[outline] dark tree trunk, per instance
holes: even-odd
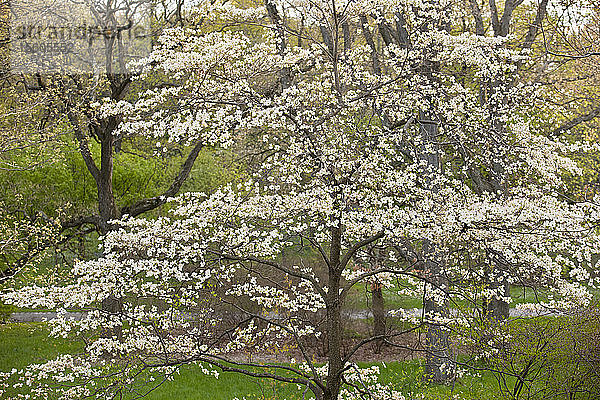
[[[484,299],[483,304],[485,316],[488,318],[493,318],[497,320],[504,320],[509,318],[510,308],[509,303],[495,297],[488,299]],[[495,289],[502,288],[504,298],[505,297],[510,297],[510,286],[505,279],[502,283],[492,283],[491,286]]]
[[[99,224],[101,233],[106,234],[111,228],[109,221],[116,219],[120,217],[116,202],[115,201],[113,187],[113,166],[114,138],[113,133],[116,126],[117,122],[112,119],[103,127],[104,132],[98,135],[101,139],[101,149],[99,179],[96,180],[98,193]],[[101,307],[102,311],[110,315],[121,313],[123,305],[123,300],[112,294],[102,301]],[[122,330],[119,326],[111,329],[107,329],[103,332],[103,336],[110,337],[115,337],[120,341],[122,338]]]
[[[427,331],[425,343],[426,357],[425,379],[439,383],[443,383],[452,379],[454,367],[449,346],[448,337],[449,333],[438,324],[430,323],[427,327]],[[438,125],[433,116],[422,112],[420,116],[420,126],[424,145],[433,144],[436,151],[432,152],[424,147],[422,157],[427,163],[429,170],[425,175],[425,183],[430,186],[432,192],[437,193],[439,189],[428,176],[433,176],[441,172],[441,168],[437,145]],[[448,283],[443,275],[440,263],[436,258],[436,250],[428,239],[423,239],[423,255],[425,263],[425,275],[436,289],[447,288]],[[448,315],[446,302],[439,302],[426,296],[424,303],[424,312],[426,317],[439,314]],[[430,73],[437,66],[431,65],[427,67]]]
[[[120,314],[122,311],[123,304],[122,300],[112,295],[111,295],[106,298],[102,300],[101,308],[103,312],[113,315],[116,314]],[[103,329],[102,334],[103,337],[116,337],[120,342],[122,339],[122,330],[119,326],[114,328],[107,328]]]
[[[428,323],[424,346],[426,352],[425,379],[437,383],[444,383],[450,381],[453,377],[454,366],[449,345],[449,331],[444,329],[441,325],[434,323]],[[438,263],[432,260],[425,260],[425,273],[432,285],[436,288],[445,288],[447,284]],[[448,314],[447,304],[444,302],[439,302],[428,296],[425,296],[424,305],[424,312],[426,317],[430,317],[433,315],[441,315],[443,316]],[[425,255],[432,255],[432,250],[429,241],[425,240],[423,251]]]
[[[329,369],[327,373],[326,387],[323,393],[323,400],[337,400],[340,392],[342,380],[342,370],[344,366],[342,364],[342,324],[340,310],[341,306],[340,291],[340,281],[342,276],[341,253],[342,229],[334,226],[331,230],[331,246],[329,252],[328,287],[326,300],[327,314],[327,360],[329,365]]]
[[[328,289],[326,299],[327,318],[328,362],[328,372],[326,380],[326,388],[323,394],[323,400],[338,400],[341,387],[341,373],[343,368],[342,361],[342,342],[341,315],[340,311],[341,305],[340,292],[340,284],[342,268],[341,261],[341,228],[335,226],[331,231],[330,264],[328,271]]]
[[[443,329],[440,325],[429,324],[427,331],[425,342],[426,355],[425,374],[425,380],[437,383],[445,383],[453,379],[454,373],[454,367],[449,348],[449,332]],[[427,300],[424,306],[427,311],[440,313],[443,312],[443,307],[441,307],[431,300]]]
[[[109,221],[118,218],[119,216],[118,210],[115,203],[112,180],[112,158],[110,161],[111,166],[109,170],[101,170],[102,178],[97,182],[98,202],[98,207],[100,219],[100,230],[103,235],[110,230]]]
[[[111,117],[99,127],[96,127],[97,131],[97,135],[101,141],[100,169],[96,181],[98,193],[98,207],[100,219],[100,229],[103,234],[107,232],[110,228],[107,222],[120,217],[116,202],[115,201],[113,189],[113,170],[114,148],[115,139],[113,134],[119,122],[113,117]]]
[[[383,294],[382,289],[382,285],[378,283],[374,283],[372,286],[372,308],[374,323],[373,335],[377,337],[385,335],[386,331],[385,311]],[[383,338],[376,340],[374,348],[375,353],[380,353],[382,347],[384,342]]]

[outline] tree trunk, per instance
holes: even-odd
[[[111,295],[106,298],[102,300],[102,311],[107,313],[111,315],[114,314],[118,314],[122,312],[123,303],[122,300],[112,295]],[[116,337],[120,342],[122,339],[122,330],[119,326],[115,328],[107,328],[103,329],[102,336],[107,338]]]
[[[100,219],[100,230],[102,234],[106,234],[111,228],[109,221],[116,219],[120,217],[114,195],[112,177],[113,179],[114,138],[113,133],[117,125],[117,121],[111,117],[106,124],[102,124],[101,128],[103,131],[98,135],[101,139],[100,170],[96,181],[98,193],[98,206]],[[122,312],[123,300],[113,294],[111,294],[102,301],[101,307],[102,311],[109,315],[117,314]],[[104,337],[115,337],[122,340],[122,329],[119,327],[105,329],[103,333]]]
[[[101,139],[101,153],[99,177],[96,181],[98,193],[98,205],[100,220],[100,227],[103,234],[110,230],[108,222],[113,219],[119,218],[119,212],[114,197],[112,177],[113,179],[113,162],[114,138],[113,133],[118,122],[112,118],[100,128],[104,131],[99,136]]]
[[[425,374],[425,380],[437,383],[445,383],[453,379],[454,373],[454,368],[449,349],[449,332],[443,329],[440,325],[429,324],[427,331],[425,342],[426,355]],[[430,312],[434,311],[440,313],[444,308],[437,306],[433,301],[426,301],[425,308]]]
[[[374,325],[373,336],[381,336],[385,335],[386,331],[384,300],[382,290],[382,285],[378,283],[372,283],[372,309],[374,320]],[[376,354],[380,353],[382,347],[384,342],[383,338],[381,339],[377,339],[375,342],[374,350]]]
[[[509,303],[495,297],[488,299],[484,299],[483,303],[485,316],[488,318],[493,318],[497,320],[504,320],[509,318],[510,308]],[[501,288],[503,289],[503,297],[510,297],[510,284],[505,280],[500,283],[493,283],[491,284],[494,289]]]
[[[342,268],[341,267],[341,227],[333,227],[331,230],[330,265],[328,271],[328,289],[326,299],[327,320],[328,362],[328,371],[326,381],[326,388],[323,394],[323,400],[338,400],[341,387],[341,373],[343,368],[342,361],[342,328],[340,310],[341,306],[339,293]]]
[[[453,375],[454,367],[449,346],[449,331],[444,329],[441,325],[434,323],[429,323],[427,327],[427,331],[424,345],[426,352],[425,379],[437,383],[444,383],[453,379]],[[429,259],[425,263],[425,272],[432,285],[437,288],[445,288],[447,284],[446,280],[443,276],[438,263]],[[447,303],[437,302],[434,297],[425,296],[424,303],[424,312],[426,317],[430,317],[433,315],[448,315]],[[432,249],[430,243],[426,239],[423,250],[424,254],[432,255]]]
[[[427,328],[425,344],[426,354],[426,362],[425,379],[439,383],[443,383],[452,379],[454,367],[450,352],[448,338],[449,333],[438,324],[430,323]],[[426,161],[432,175],[439,173],[441,168],[437,146],[438,123],[433,120],[434,116],[428,113],[420,112],[420,125],[424,146],[422,158]],[[435,259],[436,252],[429,239],[423,239],[423,256],[425,260],[425,275],[435,288],[447,288],[447,282],[442,273],[441,266]],[[447,304],[438,302],[434,298],[424,300],[424,312],[426,317],[436,314],[448,315]],[[430,190],[436,194],[440,189],[425,174],[426,184],[431,185]],[[427,144],[434,144],[436,151],[427,150]]]

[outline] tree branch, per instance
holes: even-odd
[[[500,24],[498,15],[498,11],[495,0],[489,0],[489,4],[491,13],[492,26],[494,31],[495,36],[499,36],[500,34]]]
[[[265,368],[270,368],[270,366],[254,363],[239,363],[213,355],[206,354],[190,357],[186,359],[153,364],[148,364],[146,368],[157,368],[169,366],[178,366],[194,362],[205,362],[217,367],[224,372],[235,372],[258,378],[268,378],[283,382],[300,384],[310,386],[311,388],[315,386],[311,380],[291,377],[287,377],[265,372],[255,372],[242,368],[238,368],[238,366],[244,367]]]
[[[524,1],[522,0],[506,0],[502,17],[501,18],[499,28],[500,26],[500,36],[506,36],[508,35],[513,11]]]
[[[94,161],[88,146],[87,140],[84,133],[82,132],[81,128],[77,119],[70,109],[67,113],[68,118],[72,126],[73,126],[74,134],[79,145],[79,149],[85,164],[87,168],[97,183],[100,179],[100,172],[97,166]]]
[[[343,365],[349,362],[353,354],[357,351],[363,346],[374,341],[384,339],[388,339],[406,334],[417,330],[421,328],[422,324],[416,326],[403,331],[392,334],[387,334],[377,335],[364,339],[355,345],[348,353],[343,360]]]
[[[538,32],[541,28],[542,22],[546,15],[548,0],[542,0],[538,5],[538,10],[537,8],[536,16],[534,22],[530,26],[523,45],[523,49],[528,49],[532,46],[534,41],[538,34]]]
[[[376,75],[381,75],[381,70],[380,63],[375,44],[371,33],[368,25],[368,21],[365,15],[361,15],[360,18],[362,31],[364,36],[365,40],[371,49],[371,51],[373,70]]]
[[[596,107],[589,112],[581,115],[564,123],[551,132],[553,136],[558,136],[562,133],[571,129],[582,123],[592,120],[600,115],[600,106]]]
[[[274,261],[260,259],[256,257],[251,256],[241,257],[233,255],[230,255],[208,250],[208,252],[226,260],[237,261],[241,262],[246,261],[254,262],[272,267],[281,271],[291,276],[309,281],[317,291],[322,297],[324,300],[326,297],[326,293],[316,280],[315,278],[309,275],[293,269],[284,266]]]
[[[77,228],[83,226],[81,225],[90,224],[98,227],[100,222],[100,218],[96,215],[91,216],[87,216],[77,217],[64,222],[61,225],[61,231],[72,228]]]
[[[188,177],[195,161],[200,152],[204,146],[204,142],[199,141],[189,154],[186,160],[182,166],[179,173],[171,185],[162,195],[141,200],[130,206],[125,206],[121,208],[121,215],[128,215],[134,217],[151,210],[165,203],[169,197],[171,197],[177,194]]]
[[[349,261],[359,249],[371,243],[376,241],[384,236],[384,231],[381,231],[376,234],[357,243],[349,249],[342,259],[340,265],[341,270],[346,266]]]
[[[294,337],[294,339],[303,357],[310,369],[312,373],[314,379],[318,386],[325,390],[325,387],[318,380],[318,374],[315,368],[313,361],[309,355],[305,347],[301,342],[300,338],[294,330],[289,327],[283,325],[272,320],[251,312],[231,302],[225,302],[244,313],[248,314],[250,318],[254,318],[262,321],[268,324],[278,327]],[[306,374],[302,374],[295,370],[291,369],[291,367],[286,367],[295,373],[300,375],[306,378],[310,377]]]

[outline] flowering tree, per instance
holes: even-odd
[[[159,72],[170,79],[163,89],[149,91],[133,106],[121,129],[143,129],[169,135],[175,140],[202,135],[222,144],[243,144],[245,154],[259,160],[243,179],[209,194],[191,192],[172,199],[170,215],[151,220],[124,216],[103,239],[104,257],[75,265],[72,282],[50,287],[31,286],[5,295],[4,300],[19,305],[86,310],[82,321],[68,321],[65,316],[51,322],[54,335],[86,338],[83,356],[64,355],[48,363],[5,374],[6,385],[37,382],[36,396],[55,391],[67,398],[145,394],[187,364],[199,364],[204,373],[234,372],[291,383],[321,399],[353,398],[402,398],[401,394],[376,382],[373,370],[361,370],[352,362],[357,350],[377,340],[399,347],[398,336],[423,328],[429,332],[422,348],[444,375],[453,373],[453,358],[444,342],[477,319],[482,297],[502,296],[498,289],[481,283],[485,274],[500,274],[494,280],[534,280],[554,289],[557,297],[546,306],[565,307],[586,302],[589,296],[580,282],[594,283],[587,271],[597,239],[594,223],[599,215],[595,203],[569,203],[560,197],[563,175],[579,171],[567,155],[578,148],[552,141],[530,131],[527,101],[536,93],[523,85],[513,85],[510,72],[526,58],[505,48],[505,39],[450,34],[453,7],[442,2],[265,2],[264,7],[237,8],[232,4],[201,3],[195,11],[199,23],[193,28],[168,30],[145,65],[147,73]],[[387,282],[395,278],[411,283],[433,305],[419,322],[396,310],[397,319],[411,319],[411,328],[386,329],[383,333],[344,343],[344,303],[353,286],[374,281]],[[300,361],[275,365],[260,359],[241,362],[240,354],[273,354],[283,347],[289,348]],[[385,20],[395,21],[397,40],[378,45],[372,33],[385,30]],[[450,316],[441,305],[466,298],[472,306],[462,314]],[[380,261],[372,269],[353,268],[376,244]],[[326,341],[326,358],[318,358],[313,343],[318,336]],[[480,184],[496,180],[503,190],[482,192]],[[117,308],[98,309],[107,298],[123,299]],[[289,263],[281,254],[299,254],[298,263]],[[493,81],[494,91],[482,90]]]

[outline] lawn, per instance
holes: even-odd
[[[423,303],[421,297],[399,294],[397,288],[383,288],[383,295],[386,309],[390,310],[397,309],[403,309],[422,308]],[[512,300],[511,308],[519,304],[543,302],[548,300],[548,290],[542,288],[536,289],[530,287],[518,286],[512,286],[510,291]],[[351,291],[346,304],[347,308],[358,310],[365,310],[370,307],[371,299],[371,294],[366,292],[365,285],[356,285]],[[590,291],[595,300],[600,300],[600,289],[595,288],[591,288]],[[460,306],[466,306],[468,302],[459,300],[456,302]],[[457,305],[450,304],[451,309]]]
[[[246,397],[248,399],[302,399],[302,394],[295,385],[287,386],[265,380],[259,380],[233,373],[222,373],[218,379],[202,374],[197,366],[189,365],[180,368],[173,380],[165,383],[145,397],[152,400],[220,400]],[[37,363],[55,356],[62,352],[78,352],[83,347],[78,343],[71,343],[63,339],[48,338],[48,329],[44,323],[14,324],[0,325],[0,370],[5,371],[23,367],[30,363]],[[463,399],[494,399],[498,398],[493,379],[489,374],[483,377],[469,376],[459,380],[454,388],[448,386],[428,385],[420,379],[422,368],[418,359],[404,362],[378,363],[381,370],[380,381],[391,382],[398,389],[406,393],[422,393],[425,399],[448,399],[457,394]],[[373,365],[375,364],[362,364],[361,366]]]

